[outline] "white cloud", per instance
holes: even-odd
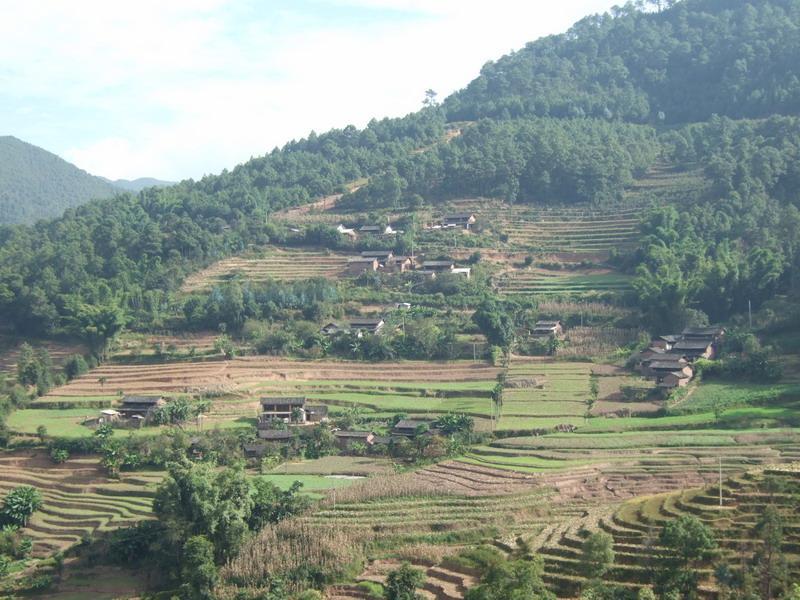
[[[543,35],[562,31],[580,17],[610,8],[610,0],[564,0],[558,3],[518,0],[316,0],[347,15],[360,10],[391,10],[409,12],[408,18],[371,18],[368,25],[344,18],[321,24],[291,4],[242,0],[143,0],[128,2],[40,0],[34,3],[0,0],[0,10],[15,17],[0,22],[0,94],[0,129],[61,154],[88,171],[112,178],[150,176],[176,180],[222,170],[310,132],[353,124],[362,126],[372,117],[403,115],[419,107],[424,90],[432,86],[443,96],[468,83],[484,63]]]

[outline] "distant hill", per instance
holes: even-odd
[[[176,182],[170,182],[146,177],[130,180],[120,179],[112,181],[105,179],[114,186],[125,191],[138,192],[144,189],[154,187],[166,187],[174,184]]]
[[[39,219],[59,216],[68,208],[83,204],[93,199],[111,196],[120,191],[102,178],[93,176],[49,152],[11,136],[1,136],[0,141],[0,224],[31,223]]]

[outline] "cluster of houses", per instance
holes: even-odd
[[[669,335],[661,336],[653,340],[648,349],[639,354],[637,362],[638,369],[643,376],[654,379],[659,387],[668,390],[686,386],[693,379],[695,372],[693,364],[698,359],[714,360],[726,332],[722,327],[713,327],[686,328],[680,335]]]
[[[340,223],[337,227],[337,231],[341,234],[347,236],[352,239],[356,239],[361,236],[391,236],[404,233],[403,231],[396,229],[390,224],[382,225],[374,223],[368,223],[360,226],[348,227]],[[445,214],[435,223],[425,228],[434,230],[447,229],[461,229],[470,230],[476,222],[476,215],[473,213],[466,212],[462,213],[457,213]]]
[[[328,421],[328,406],[309,404],[305,397],[265,397],[260,400],[261,411],[258,418],[257,429],[258,442],[244,445],[245,454],[249,457],[261,457],[269,450],[279,449],[288,445],[304,425],[324,422]],[[410,419],[399,420],[388,435],[380,436],[369,430],[333,430],[335,445],[342,452],[350,452],[358,444],[367,449],[378,445],[388,445],[401,439],[412,439],[420,435],[432,436],[437,434],[437,430],[431,421]]]
[[[412,256],[397,255],[391,250],[368,250],[361,252],[360,256],[348,259],[346,274],[353,276],[357,276],[367,272],[374,272],[403,273],[412,271],[431,277],[435,277],[442,273],[449,273],[464,276],[469,279],[471,275],[471,269],[467,267],[457,267],[455,261],[450,259],[444,260],[427,260]]]

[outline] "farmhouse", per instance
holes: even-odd
[[[564,332],[563,323],[559,320],[551,321],[545,320],[541,320],[536,322],[531,334],[535,337],[550,337],[559,338],[563,336]]]
[[[665,336],[660,336],[654,340],[651,341],[651,350],[656,348],[664,350],[670,350],[674,345],[676,343],[681,340],[681,336],[675,335],[663,335]]]
[[[369,235],[389,235],[397,233],[390,225],[383,226],[377,225],[364,225],[359,228],[359,233]]]
[[[334,322],[330,322],[324,326],[320,330],[320,332],[326,335],[333,335],[343,330],[341,326]]]
[[[273,420],[278,420],[286,422],[294,421],[300,423],[305,423],[307,418],[306,405],[306,397],[264,397],[260,399],[261,409],[261,414],[259,417],[259,428],[266,426]]]
[[[392,258],[385,261],[385,267],[389,270],[396,272],[405,272],[411,269],[413,265],[413,262],[411,258],[406,256],[393,256]]]
[[[356,332],[359,337],[363,335],[364,333],[377,334],[382,330],[385,324],[384,320],[380,318],[376,319],[369,319],[363,318],[359,319],[351,320],[349,324],[351,331]]]
[[[372,446],[375,442],[375,436],[373,432],[369,431],[334,431],[335,444],[340,450],[347,451],[352,449],[353,444],[360,443],[366,446]]]
[[[305,409],[306,413],[307,421],[315,423],[326,422],[328,419],[328,414],[329,410],[327,405],[306,405]]]
[[[340,234],[345,235],[351,238],[356,238],[357,235],[354,229],[345,227],[342,223],[337,226],[337,230]]]
[[[393,428],[391,432],[393,436],[415,437],[421,433],[428,433],[434,425],[430,420],[404,419],[399,421]]]
[[[442,219],[442,225],[445,227],[462,227],[468,230],[476,221],[476,216],[472,213],[453,213],[445,215]]]
[[[657,383],[658,387],[668,389],[672,389],[680,387],[685,387],[691,381],[692,375],[685,373],[686,369],[691,370],[688,366],[683,371],[670,372],[663,376],[658,378]]]
[[[386,264],[391,261],[394,255],[392,250],[387,250],[369,250],[361,252],[361,259],[374,259],[378,260],[382,264]]]
[[[294,438],[293,432],[288,430],[264,429],[258,429],[258,438],[267,441],[267,442],[282,443],[288,442]]]
[[[120,417],[120,412],[112,409],[105,409],[101,411],[99,419],[97,420],[98,424],[111,423],[118,421]]]
[[[714,359],[716,355],[715,347],[713,342],[709,340],[695,340],[689,339],[676,342],[671,349],[669,353],[685,357],[690,360],[695,360],[700,358],[707,359]]]
[[[348,259],[345,271],[346,274],[356,276],[366,272],[373,272],[379,270],[380,264],[376,258],[368,258],[361,257],[357,258],[352,258]]]
[[[688,328],[684,329],[681,336],[683,341],[697,340],[700,341],[708,341],[712,343],[719,343],[725,335],[725,329],[717,326],[712,326],[708,327],[702,327]]]
[[[122,401],[122,405],[118,410],[119,415],[125,419],[134,419],[146,421],[152,418],[155,411],[166,404],[165,398],[159,396],[125,396]]]
[[[654,360],[650,363],[649,370],[649,375],[658,379],[672,373],[684,373],[691,378],[694,374],[692,368],[685,359],[676,359],[669,356],[659,360]]]
[[[455,268],[455,263],[451,260],[424,260],[421,265],[421,270],[437,273],[451,271]]]

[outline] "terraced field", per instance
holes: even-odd
[[[507,271],[493,279],[493,285],[499,292],[509,295],[519,295],[556,296],[560,297],[602,295],[612,293],[622,293],[631,289],[630,282],[630,276],[606,270],[597,270],[585,273],[578,273],[531,268],[521,270]]]
[[[34,514],[24,533],[34,540],[33,554],[39,558],[58,550],[64,550],[80,542],[84,537],[132,524],[136,521],[152,517],[151,504],[155,486],[162,475],[144,473],[124,474],[120,480],[110,480],[103,475],[96,458],[73,458],[61,465],[53,465],[44,451],[23,452],[0,453],[0,496],[18,485],[31,485],[41,492],[44,500],[42,509]]]
[[[34,347],[44,347],[48,352],[54,364],[58,366],[62,365],[68,357],[74,354],[85,354],[89,351],[85,344],[78,342],[56,341],[38,341],[32,340],[28,342]],[[19,354],[19,350],[22,342],[19,339],[8,336],[0,335],[0,374],[6,372],[10,372],[15,370]]]
[[[601,529],[614,538],[615,563],[607,576],[609,582],[628,587],[637,587],[652,583],[652,564],[658,549],[652,543],[665,522],[683,515],[694,515],[714,529],[724,559],[736,569],[751,556],[758,544],[745,541],[754,537],[753,529],[759,517],[770,504],[778,508],[788,523],[784,530],[783,555],[788,561],[791,577],[800,575],[800,524],[796,510],[796,496],[800,489],[800,475],[796,467],[788,470],[772,467],[731,475],[722,484],[722,507],[718,485],[670,492],[630,501],[603,511],[598,511],[584,519],[566,525],[539,548],[545,559],[548,580],[562,598],[575,595],[583,582],[578,569],[581,543],[587,531]],[[700,570],[703,580],[700,591],[707,595],[713,594],[716,590],[712,574],[713,565],[709,563]],[[782,492],[769,491],[765,485],[765,475],[783,480],[786,487]]]
[[[237,277],[254,282],[264,282],[268,280],[293,281],[318,277],[334,278],[341,275],[347,265],[347,256],[326,251],[316,251],[304,249],[288,249],[275,248],[258,257],[234,257],[222,260],[186,278],[182,287],[183,292],[190,292],[204,290]]]
[[[589,254],[608,253],[613,249],[622,250],[634,247],[638,240],[643,206],[629,205],[616,208],[597,208],[585,206],[562,207],[551,209],[531,209],[519,208],[510,214],[503,228],[512,246],[528,249],[542,253],[585,253]]]

